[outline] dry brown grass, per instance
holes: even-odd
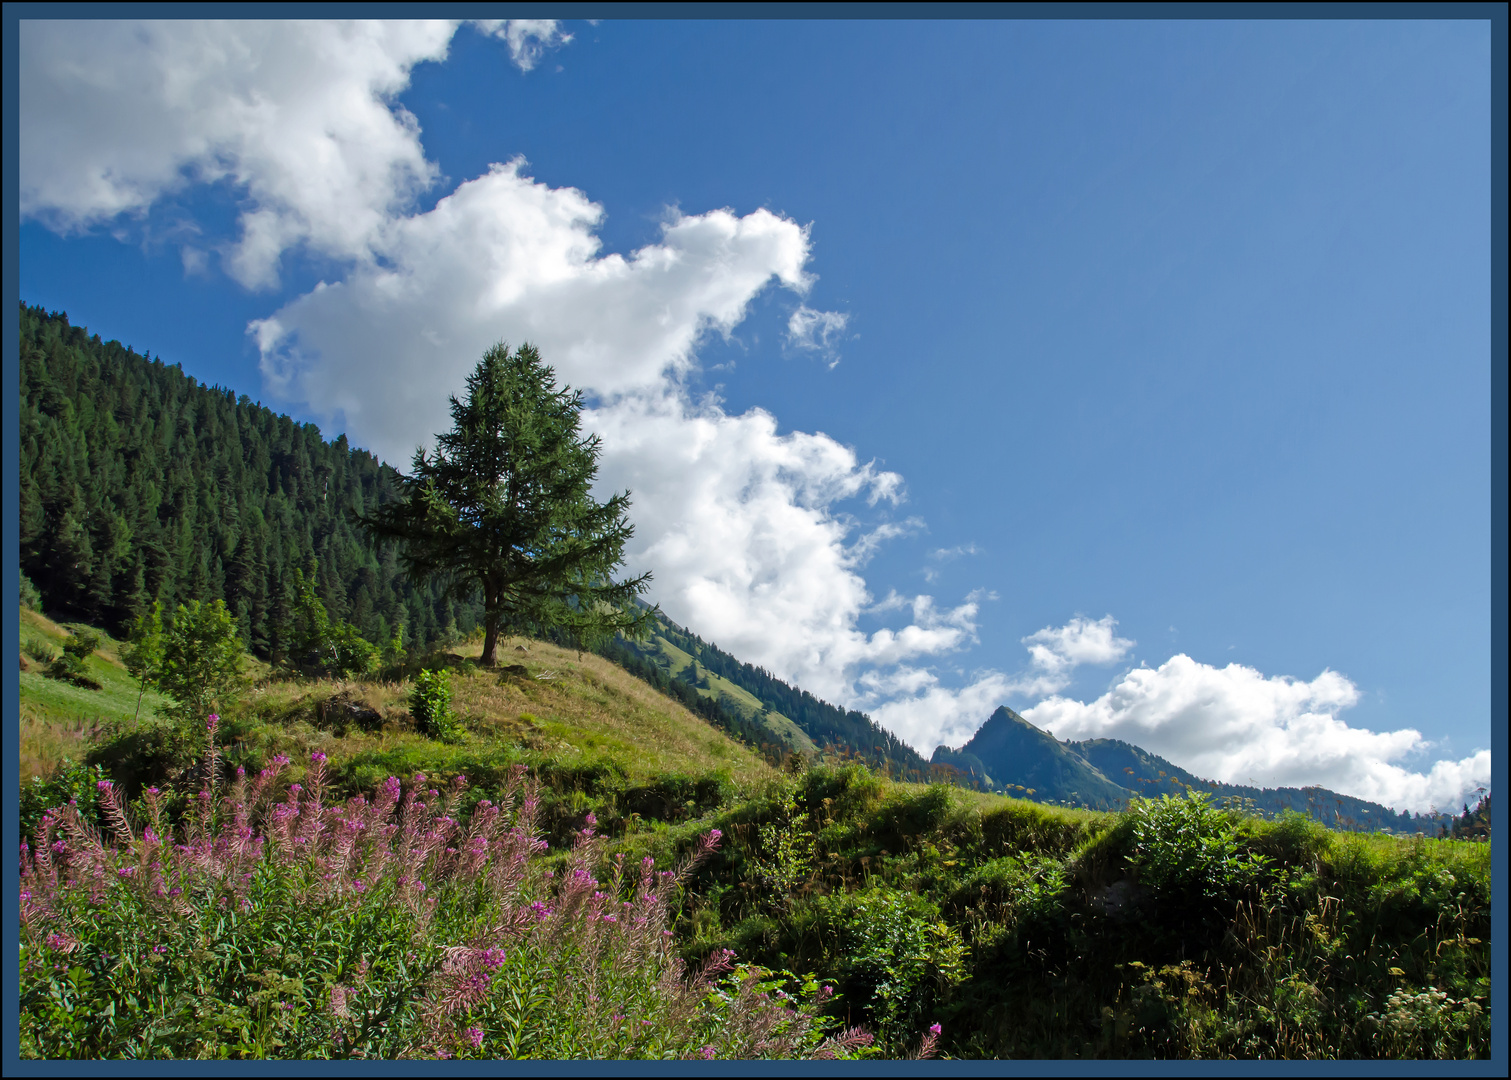
[[[757,754],[607,660],[590,653],[580,653],[543,642],[510,637],[501,645],[499,669],[454,679],[453,707],[477,733],[522,740],[566,762],[583,755],[610,756],[620,761],[633,779],[675,771],[695,772],[727,770],[738,784],[770,779],[776,773]],[[463,647],[459,655],[480,655],[480,646]],[[508,666],[523,666],[529,675],[508,674]],[[520,719],[532,715],[536,723]]]

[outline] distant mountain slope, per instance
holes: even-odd
[[[1126,802],[1132,793],[1112,780],[1072,748],[1031,724],[1006,706],[999,707],[969,742],[957,752],[943,746],[935,750],[933,763],[951,765],[963,773],[982,777],[986,787],[1000,790],[1010,787],[1022,789],[1024,794],[1037,799],[1069,802],[1097,809],[1109,809]]]
[[[698,693],[754,724],[759,724],[773,742],[797,752],[817,750],[844,751],[898,778],[912,780],[936,779],[938,774],[922,756],[860,711],[841,709],[779,679],[762,668],[743,662],[663,616],[657,630],[648,641],[639,643],[616,639],[611,648],[655,665],[666,676],[691,686]]]
[[[1255,808],[1273,815],[1289,809],[1307,813],[1329,825],[1337,828],[1384,829],[1409,832],[1435,827],[1439,819],[1396,812],[1379,804],[1318,787],[1282,787],[1273,789],[1222,783],[1199,778],[1161,757],[1120,740],[1102,739],[1065,743],[1109,777],[1116,777],[1124,786],[1142,795],[1155,795],[1169,791],[1183,791],[1187,787],[1212,792],[1214,798],[1248,800]]]
[[[957,750],[943,746],[936,748],[931,762],[956,768],[961,783],[986,789],[1016,793],[1041,801],[1066,802],[1098,809],[1113,809],[1136,797],[1184,793],[1188,788],[1210,793],[1215,800],[1240,800],[1249,808],[1272,816],[1289,809],[1305,813],[1334,828],[1434,833],[1449,819],[1445,816],[1401,814],[1379,804],[1318,787],[1270,789],[1205,780],[1144,749],[1119,740],[1058,741],[1007,707],[1000,707],[969,742]]]

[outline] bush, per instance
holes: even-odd
[[[155,788],[146,793],[144,822],[134,823],[110,781],[96,783],[115,842],[107,845],[71,805],[47,813],[35,851],[22,848],[20,1044],[22,1057],[572,1058],[848,1057],[862,1050],[871,1037],[855,1028],[830,1038],[818,1011],[829,991],[811,983],[793,1000],[761,968],[735,967],[724,950],[690,972],[674,953],[669,926],[672,898],[694,863],[716,848],[721,834],[711,831],[679,871],[658,871],[649,857],[632,869],[615,860],[606,882],[594,875],[602,853],[590,817],[560,873],[545,870],[533,817],[539,797],[517,769],[497,804],[482,800],[464,827],[448,812],[466,785],[460,776],[442,792],[417,775],[408,790],[392,776],[372,797],[325,805],[324,755],[312,754],[304,785],[281,786],[285,757],[251,780],[242,775],[217,799],[212,728],[211,770],[180,837],[169,835]]]
[[[1240,851],[1235,823],[1225,814],[1209,805],[1205,793],[1192,791],[1184,797],[1164,796],[1158,800],[1138,800],[1131,808],[1134,825],[1132,860],[1138,871],[1140,881],[1159,896],[1169,899],[1198,895],[1210,900],[1232,896],[1255,881],[1267,861],[1265,857]]]
[[[906,1030],[916,1030],[948,989],[965,977],[967,951],[956,930],[941,919],[938,909],[921,897],[884,888],[873,888],[858,893],[827,896],[817,903],[819,922],[833,943],[834,969],[847,996],[867,1005],[885,1040],[895,1040]]]
[[[446,671],[421,670],[415,679],[409,699],[410,710],[418,729],[431,738],[450,740],[459,737],[461,728],[451,711],[451,694],[449,676]]]
[[[81,628],[72,632],[63,644],[63,654],[52,659],[45,673],[50,678],[71,683],[87,689],[101,690],[101,684],[88,675],[85,661],[98,647],[102,639],[98,632],[85,628]]]
[[[36,776],[21,786],[20,805],[20,839],[24,842],[33,839],[44,815],[50,809],[68,804],[75,805],[82,820],[97,824],[97,808],[98,782],[104,779],[103,769],[97,764],[90,766],[65,757],[48,778]]]
[[[42,599],[40,593],[26,575],[22,572],[19,583],[19,601],[22,608],[38,612],[42,612]]]
[[[182,721],[201,721],[217,706],[223,709],[232,704],[245,688],[244,660],[237,622],[221,599],[209,604],[191,600],[177,609],[164,636],[160,671],[155,680],[158,687],[176,702],[171,712]]]

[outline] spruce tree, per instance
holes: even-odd
[[[627,519],[628,493],[617,494],[601,505],[590,494],[600,451],[599,438],[580,436],[581,392],[556,387],[554,372],[528,343],[512,353],[502,343],[489,349],[467,381],[465,402],[451,397],[452,431],[438,436],[434,456],[417,450],[412,475],[404,480],[404,497],[361,519],[379,538],[402,541],[404,567],[417,578],[444,578],[451,594],[461,599],[478,589],[483,599],[485,635],[482,663],[493,665],[500,632],[506,629],[562,630],[582,645],[619,632],[637,633],[648,624],[649,614],[635,599],[646,590],[650,573],[618,583],[612,580],[633,530]]]

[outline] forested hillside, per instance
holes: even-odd
[[[169,609],[183,601],[223,599],[236,615],[249,649],[265,659],[279,654],[296,572],[318,564],[316,591],[333,619],[352,622],[370,641],[385,642],[401,624],[412,644],[425,645],[453,626],[465,635],[476,621],[477,607],[443,600],[438,588],[415,587],[400,572],[394,552],[377,550],[351,517],[392,497],[398,473],[340,437],[328,443],[315,425],[298,423],[230,390],[203,385],[174,367],[70,325],[65,314],[22,305],[20,340],[20,434],[19,489],[21,567],[50,611],[118,632],[156,599]]]
[[[898,778],[913,780],[939,779],[939,772],[923,757],[862,712],[841,709],[779,679],[763,668],[744,662],[663,617],[654,636],[644,643],[618,642],[619,649],[645,659],[672,680],[680,680],[731,711],[740,713],[753,723],[765,723],[769,731],[778,732],[789,722],[817,750],[843,751]]]

